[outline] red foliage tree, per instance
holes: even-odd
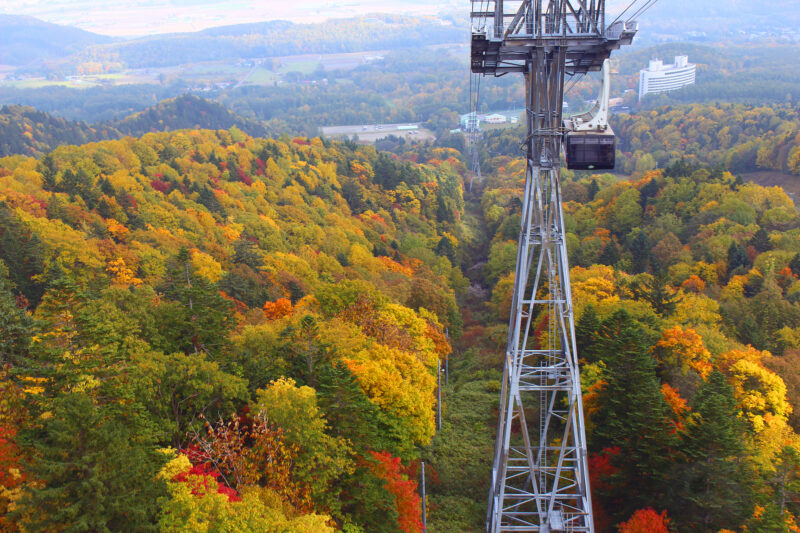
[[[589,465],[590,485],[594,493],[601,493],[611,488],[613,476],[620,470],[613,463],[614,458],[620,454],[620,448],[616,447],[602,449],[601,453],[589,456],[588,467]],[[592,503],[594,518],[595,529],[599,532],[606,532],[610,530],[611,526],[611,521],[602,505],[599,498],[593,498]]]
[[[251,186],[253,182],[252,178],[246,174],[246,173],[242,168],[238,168],[238,176],[239,180],[248,186]]]
[[[152,188],[162,193],[167,194],[171,188],[170,184],[159,179],[153,179],[150,183]]]
[[[216,490],[220,494],[227,496],[229,501],[233,502],[241,500],[237,492],[223,483],[219,482],[220,473],[214,470],[204,463],[194,464],[190,470],[177,475],[173,480],[174,481],[185,483],[189,481],[189,476],[197,476],[201,478],[202,491],[199,486],[194,486],[191,493],[197,496]]]
[[[423,528],[421,518],[421,499],[417,492],[417,481],[409,480],[402,472],[402,466],[400,458],[393,456],[387,452],[370,452],[376,462],[372,465],[373,473],[384,480],[388,491],[394,496],[396,508],[398,512],[398,524],[401,530],[407,533],[421,533]]]

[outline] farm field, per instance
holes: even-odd
[[[420,127],[419,123],[412,124],[381,124],[338,126],[321,127],[320,132],[322,135],[333,138],[340,138],[357,136],[357,142],[364,144],[371,144],[380,139],[386,138],[391,135],[398,137],[404,138],[409,141],[418,142],[435,141],[435,135],[432,131]],[[415,127],[417,129],[409,129]]]

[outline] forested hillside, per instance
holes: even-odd
[[[82,144],[92,141],[119,139],[125,135],[140,136],[150,132],[159,132],[190,128],[217,129],[228,129],[234,126],[250,135],[264,136],[268,130],[258,122],[238,117],[222,105],[191,95],[184,95],[179,97],[163,101],[154,106],[120,120],[103,122],[89,125],[79,121],[71,121],[56,117],[27,106],[6,105],[0,108],[0,156],[18,154],[39,156],[61,145],[68,144]]]
[[[735,172],[747,172],[757,170],[771,170],[799,175],[800,171],[800,108],[793,106],[757,106],[724,104],[697,104],[677,106],[666,106],[629,115],[623,114],[614,117],[612,125],[619,136],[618,150],[622,152],[619,169],[625,172],[663,167],[682,157],[690,162],[722,167]]]
[[[616,172],[627,174],[662,168],[681,160],[688,166],[704,165],[721,168],[740,173],[767,170],[796,175],[800,174],[800,111],[796,106],[780,105],[767,105],[755,106],[743,104],[719,103],[666,106],[641,110],[636,113],[611,115],[610,123],[617,137],[617,161]],[[519,156],[525,127],[519,127],[487,132],[483,159],[488,168],[496,168],[491,155]]]
[[[103,132],[91,127],[83,122],[71,121],[53,116],[28,106],[6,105],[0,108],[0,157],[14,154],[39,155],[52,149],[61,144],[83,144],[87,142],[101,140],[110,136],[116,136],[117,131]]]
[[[109,531],[334,531],[419,532],[420,502],[416,489],[415,461],[434,436],[436,365],[451,353],[448,337],[457,339],[462,325],[454,294],[465,290],[465,280],[454,264],[462,232],[463,203],[456,159],[445,149],[427,165],[410,164],[363,147],[304,138],[254,139],[234,130],[187,130],[55,149],[38,160],[17,155],[0,159],[0,349],[2,369],[0,415],[0,528],[4,531]]]
[[[262,137],[267,134],[267,128],[257,121],[245,119],[234,114],[223,105],[192,95],[184,95],[171,99],[165,100],[140,112],[128,116],[121,120],[113,121],[102,124],[109,126],[125,135],[140,136],[149,132],[162,132],[183,129],[229,129],[235,126],[250,135]]]
[[[279,531],[420,532],[419,462],[425,459],[428,476],[428,532],[457,533],[482,531],[519,225],[524,172],[519,129],[490,132],[482,155],[485,180],[462,199],[465,154],[457,136],[442,136],[437,145],[382,141],[392,152],[307,137],[253,138],[242,131],[249,123],[204,100],[185,96],[118,123],[102,135],[142,135],[48,150],[48,142],[71,141],[57,131],[98,135],[52,119],[30,109],[6,108],[20,120],[8,139],[23,138],[39,155],[0,158],[0,385],[0,529],[57,531],[77,522],[83,530],[180,531]],[[797,173],[798,116],[792,107],[697,104],[615,116],[620,170],[630,174],[561,173],[597,526],[599,532],[678,532],[794,531],[800,513],[800,215],[786,192],[743,182],[738,173],[758,169]],[[435,431],[436,365],[448,362],[441,430]],[[191,127],[193,119],[223,129],[146,133],[152,130]],[[435,84],[435,78],[421,72],[413,83]],[[535,335],[543,340],[548,328],[538,320]]]
[[[666,531],[667,519],[673,532],[794,531],[800,511],[800,426],[797,372],[800,364],[800,306],[795,295],[800,286],[800,217],[792,200],[780,189],[742,183],[729,173],[678,163],[663,170],[638,173],[632,181],[622,181],[608,174],[566,179],[563,188],[585,412],[587,419],[593,497],[598,531],[616,531],[616,524],[630,523],[619,531]],[[480,201],[491,244],[483,275],[492,293],[485,317],[490,324],[467,325],[464,336],[498,340],[494,350],[503,350],[505,323],[509,314],[525,161],[504,156],[492,160],[497,171],[487,179]],[[538,320],[535,335],[544,341],[548,328]]]

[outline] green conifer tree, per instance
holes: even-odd
[[[16,366],[20,365],[28,356],[28,349],[34,330],[33,321],[24,310],[17,305],[17,301],[12,291],[12,286],[8,276],[8,270],[4,262],[0,259],[0,369],[9,364]]]
[[[699,389],[692,403],[692,413],[682,448],[684,460],[677,463],[673,475],[673,495],[670,515],[687,531],[717,532],[721,529],[735,529],[753,513],[753,488],[749,480],[755,477],[748,470],[743,441],[743,431],[732,389],[721,372],[714,370]]]
[[[745,248],[738,242],[734,240],[729,247],[727,253],[727,264],[729,276],[741,267],[745,268],[749,265],[750,261]]]
[[[668,492],[667,474],[670,468],[672,451],[677,443],[674,424],[670,417],[670,410],[661,392],[656,373],[655,362],[649,353],[649,343],[644,329],[625,310],[620,310],[604,321],[597,339],[599,357],[607,364],[603,376],[606,383],[599,393],[597,400],[599,408],[592,418],[594,430],[590,438],[590,446],[597,452],[609,448],[615,448],[619,451],[611,461],[617,473],[604,484],[609,488],[598,493],[602,502],[615,518],[624,519],[638,509],[653,505],[657,498]]]
[[[633,273],[641,273],[647,270],[650,261],[651,251],[651,246],[647,234],[640,229],[634,230],[634,235],[630,241],[630,249],[633,256]]]
[[[602,324],[596,312],[594,305],[588,304],[577,323],[575,328],[577,351],[579,357],[590,363],[596,362],[599,358],[598,349],[597,336]]]
[[[24,444],[34,451],[33,459],[25,469],[39,483],[28,485],[18,513],[28,531],[90,531],[101,532],[120,531],[141,532],[156,531],[155,525],[159,498],[166,496],[165,486],[155,478],[163,460],[133,406],[114,404],[98,407],[87,394],[72,392],[56,397],[49,406],[51,415],[22,434]]]

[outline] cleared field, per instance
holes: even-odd
[[[257,67],[247,78],[243,85],[271,85],[280,79],[280,76],[276,73],[270,70],[268,70],[262,67]]]
[[[338,126],[320,127],[321,134],[327,137],[338,138],[346,137],[350,138],[357,137],[357,142],[365,144],[369,144],[392,135],[396,137],[401,137],[413,142],[423,142],[435,140],[435,135],[429,130],[420,127],[420,123],[408,123],[404,124],[381,124]]]
[[[364,51],[351,53],[292,55],[269,58],[191,63],[159,68],[131,69],[116,73],[73,76],[60,80],[50,80],[43,78],[34,78],[19,80],[6,80],[17,68],[0,64],[0,84],[24,89],[51,86],[61,86],[73,88],[82,88],[101,85],[156,84],[182,79],[194,85],[200,85],[224,82],[242,85],[272,85],[291,72],[308,75],[320,68],[327,71],[342,70],[350,70],[367,63],[383,60],[384,51]],[[274,65],[274,69],[268,67]]]
[[[309,74],[313,72],[319,67],[321,60],[321,56],[317,55],[312,56],[293,56],[289,58],[276,58],[278,65],[278,72],[284,74],[290,72],[299,72],[305,74]]]
[[[13,81],[4,81],[3,85],[21,89],[33,89],[51,86],[59,86],[71,88],[88,88],[97,86],[99,83],[80,80],[71,80],[59,81],[49,80],[42,78],[34,78],[30,79]]]

